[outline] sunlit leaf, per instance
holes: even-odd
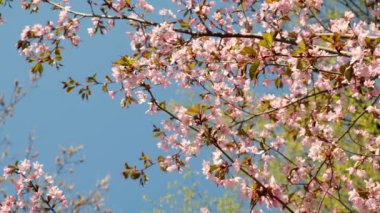
[[[244,55],[252,55],[256,56],[257,54],[257,53],[253,48],[249,46],[245,46],[245,47],[241,49],[240,53]]]
[[[260,60],[257,59],[255,60],[251,63],[251,65],[249,69],[249,76],[251,80],[257,80],[258,78],[259,70],[260,62],[261,64]]]

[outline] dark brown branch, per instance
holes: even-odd
[[[85,13],[67,9],[63,6],[50,0],[42,0],[45,2],[61,10],[67,10],[67,12],[77,16],[85,17],[90,18],[97,17],[95,18],[118,20],[128,20],[149,26],[157,26],[161,24],[156,22],[146,20],[141,18],[134,17],[126,15],[114,16],[94,14]],[[208,37],[231,38],[245,38],[260,39],[260,40],[264,39],[261,34],[243,33],[231,33],[211,32],[209,31],[204,33],[200,32],[196,32],[189,30],[174,28],[173,30],[179,33],[185,34],[189,35],[193,37]],[[314,45],[321,50],[341,56],[350,57],[351,55],[348,51],[338,51],[334,49],[322,46]],[[298,45],[298,43],[293,39],[279,38],[277,37],[273,39],[274,41],[291,45]],[[347,39],[351,39],[358,38],[353,34],[342,34],[341,38]],[[332,33],[318,33],[314,35],[314,37],[329,36],[335,35]],[[374,39],[377,37],[368,37]]]

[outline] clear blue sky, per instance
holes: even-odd
[[[29,133],[33,132],[37,137],[35,150],[40,151],[39,161],[46,165],[46,170],[54,171],[54,158],[59,152],[59,147],[73,145],[84,144],[85,148],[86,162],[77,168],[72,180],[78,191],[86,192],[94,188],[96,180],[107,174],[111,175],[110,191],[107,195],[106,204],[116,212],[138,212],[142,209],[148,210],[153,208],[141,199],[143,194],[149,194],[151,198],[158,198],[165,194],[167,182],[182,178],[178,175],[160,172],[157,168],[150,170],[151,180],[143,189],[136,182],[126,181],[120,175],[125,161],[136,163],[141,151],[156,157],[159,152],[151,132],[153,124],[159,124],[160,118],[146,115],[147,105],[135,106],[128,109],[120,109],[119,100],[112,100],[99,89],[95,89],[93,97],[88,101],[82,101],[77,94],[66,94],[62,87],[61,82],[71,76],[77,79],[83,79],[94,72],[101,76],[111,73],[111,62],[129,51],[130,47],[128,38],[125,33],[128,29],[126,23],[118,23],[119,27],[113,30],[106,36],[88,37],[85,32],[81,34],[82,42],[78,49],[67,45],[64,51],[64,67],[58,71],[52,68],[46,69],[43,77],[39,80],[37,85],[16,107],[14,117],[7,120],[5,125],[0,127],[0,137],[8,136],[13,144],[13,155],[22,159]],[[24,26],[39,23],[43,23],[57,15],[44,6],[39,14],[31,15],[21,9],[18,2],[13,4],[13,8],[1,8],[6,23],[0,27],[0,58],[1,62],[0,81],[0,92],[8,94],[15,80],[19,80],[24,87],[29,87],[29,76],[28,71],[30,67],[17,52],[15,45]],[[215,193],[219,191],[210,183],[206,182],[203,186]],[[162,95],[171,96],[177,91],[167,90]]]

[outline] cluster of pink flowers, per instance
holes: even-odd
[[[39,212],[44,209],[54,210],[58,205],[64,208],[68,208],[66,198],[62,191],[54,184],[53,177],[45,173],[43,169],[43,165],[37,161],[33,163],[26,159],[14,165],[5,166],[3,176],[7,179],[11,179],[11,182],[14,186],[16,192],[16,196],[7,195],[1,203],[0,212],[10,212],[24,209],[28,209],[32,212]]]
[[[268,208],[284,208],[291,212],[319,211],[323,209],[333,209],[339,211],[353,211],[353,208],[373,211],[379,208],[379,183],[374,177],[379,172],[380,158],[379,128],[375,127],[379,123],[380,75],[380,34],[377,18],[379,3],[375,4],[367,20],[358,20],[350,10],[338,17],[325,22],[319,13],[329,1],[315,0],[243,1],[233,0],[211,1],[173,0],[176,11],[159,7],[158,14],[165,15],[165,21],[157,22],[147,19],[145,13],[154,13],[154,8],[147,0],[119,1],[105,1],[102,7],[97,4],[91,4],[93,13],[87,14],[70,9],[69,2],[58,4],[47,1],[29,3],[36,6],[44,2],[61,10],[55,27],[51,22],[46,26],[37,25],[25,28],[22,39],[25,43],[37,42],[31,45],[21,45],[21,52],[28,57],[37,53],[52,54],[48,44],[52,40],[56,42],[69,38],[75,46],[80,42],[78,34],[79,24],[78,17],[91,18],[92,27],[88,29],[88,34],[105,33],[113,24],[115,20],[128,21],[134,29],[129,35],[133,54],[123,56],[114,63],[112,70],[113,77],[121,86],[108,93],[113,98],[122,93],[121,105],[148,103],[148,113],[164,112],[169,118],[162,121],[162,129],[156,128],[159,140],[158,146],[169,154],[158,162],[164,170],[181,172],[185,164],[206,150],[214,157],[203,161],[203,172],[206,178],[223,187],[239,186],[243,197],[250,199],[252,206],[264,202]],[[154,87],[167,87],[173,84],[197,95],[193,105],[178,103],[168,107],[154,92]],[[62,36],[56,35],[59,28]]]
[[[361,191],[359,191],[355,188],[351,190],[348,194],[349,194],[349,199],[353,204],[354,207],[358,210],[368,212],[374,212],[378,211],[380,204],[380,183],[376,182],[371,179],[365,181],[365,190]],[[365,193],[365,195],[364,196],[359,194],[360,193]]]
[[[139,0],[139,6],[146,11],[150,13],[152,13],[154,11],[154,7],[145,0]]]

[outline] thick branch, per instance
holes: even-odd
[[[161,24],[157,22],[150,21],[136,17],[123,14],[116,16],[105,15],[85,13],[65,8],[65,7],[59,4],[49,0],[45,0],[43,1],[61,10],[65,10],[69,13],[78,16],[90,18],[97,17],[95,18],[118,20],[128,20],[149,26],[157,26]],[[174,31],[180,33],[189,35],[193,37],[207,37],[230,38],[245,38],[260,39],[260,40],[264,39],[261,34],[247,33],[233,33],[211,32],[209,31],[204,33],[202,32],[194,32],[194,31],[177,28],[173,28]],[[337,55],[349,57],[351,56],[350,52],[344,51],[338,51],[334,49],[317,45],[314,46],[329,53],[337,54]],[[294,45],[298,45],[295,39],[291,39],[275,37],[274,41],[287,44]],[[340,34],[341,38],[346,39],[355,39],[358,37],[353,34]],[[335,33],[316,33],[313,37],[329,36],[333,36]],[[369,36],[370,39],[375,39],[378,37]]]

